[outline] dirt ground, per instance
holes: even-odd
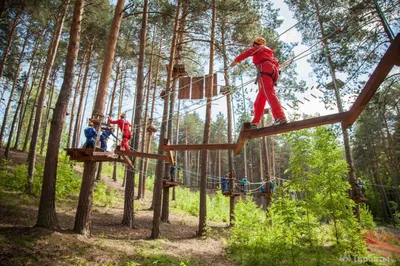
[[[92,215],[92,237],[88,238],[75,234],[70,230],[73,228],[77,203],[77,199],[72,199],[69,203],[57,204],[57,211],[58,219],[63,230],[59,233],[40,228],[34,227],[37,215],[38,198],[29,197],[21,193],[15,193],[0,191],[0,265],[155,265],[234,265],[227,257],[225,253],[226,224],[220,223],[209,223],[210,231],[207,237],[200,238],[195,235],[198,225],[198,218],[170,211],[170,223],[160,223],[161,238],[157,240],[150,240],[152,225],[153,211],[148,210],[151,204],[151,192],[147,191],[145,200],[135,201],[135,228],[133,229],[121,225],[123,213],[123,202],[114,208],[105,208],[94,205]],[[110,187],[116,188],[123,194],[122,182],[114,182],[108,177],[103,177]],[[13,151],[11,156],[16,158],[15,164],[24,162],[24,154]],[[77,171],[83,170],[76,166]]]
[[[147,191],[145,200],[135,201],[135,228],[133,229],[121,225],[123,213],[123,201],[112,209],[94,205],[92,215],[92,238],[86,238],[71,231],[74,225],[75,213],[78,199],[71,199],[67,202],[57,203],[57,213],[59,222],[63,230],[58,232],[35,227],[39,199],[20,193],[5,192],[0,189],[0,265],[148,265],[211,265],[215,266],[236,265],[226,257],[227,224],[221,223],[209,223],[210,229],[207,237],[199,238],[196,234],[199,218],[172,211],[170,213],[170,223],[160,223],[161,238],[157,240],[150,240],[152,225],[153,211],[148,210],[151,204],[151,192]],[[375,231],[368,231],[364,237],[369,251],[387,258],[400,256],[400,231],[395,229],[379,228]],[[26,154],[11,150],[12,165],[26,162]],[[124,192],[121,182],[113,182],[110,177],[103,176],[109,187],[118,189],[122,197]],[[82,172],[82,167],[75,166],[75,171]]]

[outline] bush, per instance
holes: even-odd
[[[373,216],[367,205],[362,204],[361,206],[360,204],[360,224],[362,228],[367,229],[375,229],[376,227],[376,225],[373,219]]]
[[[207,219],[217,222],[229,222],[229,198],[223,196],[221,192],[217,191],[216,195],[207,195]],[[199,208],[200,200],[199,191],[193,192],[186,188],[177,187],[176,192],[176,201],[171,201],[171,207],[176,209],[181,210],[191,215],[198,216],[199,214]]]
[[[118,190],[113,188],[107,189],[107,184],[103,182],[99,182],[95,183],[95,189],[93,197],[95,206],[109,207],[113,207],[117,205],[118,203],[122,201],[122,198]]]

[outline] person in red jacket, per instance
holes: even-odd
[[[232,67],[243,60],[251,56],[252,56],[253,64],[257,67],[258,71],[257,80],[259,84],[259,89],[258,94],[254,103],[254,117],[252,121],[252,127],[256,129],[263,114],[266,101],[268,101],[271,108],[273,117],[275,121],[273,125],[283,124],[287,123],[287,119],[280,103],[276,95],[274,87],[279,77],[279,65],[277,61],[274,57],[274,51],[266,46],[266,40],[260,37],[254,40],[253,47],[240,54],[230,65]]]
[[[120,119],[116,120],[112,120],[109,116],[108,118],[108,122],[111,124],[117,124],[122,133],[123,137],[121,145],[121,149],[122,148],[127,151],[130,151],[129,141],[132,135],[131,129],[131,125],[125,118],[125,114],[121,114],[120,117]]]

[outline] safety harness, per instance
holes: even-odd
[[[258,85],[258,82],[262,75],[266,75],[270,77],[271,77],[272,81],[273,79],[274,85],[277,85],[277,81],[278,77],[276,68],[273,61],[268,59],[266,60],[265,60],[257,66],[257,76],[254,84]],[[272,65],[272,73],[264,72],[261,71],[261,65],[266,61],[270,62]]]

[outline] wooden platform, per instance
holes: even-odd
[[[240,196],[245,194],[241,192],[234,192],[228,191],[221,194],[225,195],[223,196],[230,197],[235,197]]]
[[[167,156],[166,155],[158,154],[145,153],[133,151],[129,151],[121,150],[116,149],[114,152],[119,155],[126,156],[136,157],[153,159],[162,160],[167,160]]]
[[[167,187],[174,187],[179,185],[183,185],[184,184],[180,182],[176,182],[168,181],[164,180],[163,182],[163,186],[164,188]]]
[[[124,159],[117,158],[116,154],[102,150],[101,148],[92,149],[84,148],[68,148],[70,149],[65,149],[66,152],[70,159],[70,160],[74,161],[83,162],[87,161],[100,162],[118,162],[125,163]]]
[[[352,199],[357,203],[368,202],[368,199],[364,197],[357,196],[353,196]]]
[[[234,152],[236,156],[240,153],[247,139],[258,138],[278,134],[284,133],[296,130],[320,126],[322,125],[331,124],[344,121],[348,116],[349,112],[343,112],[330,115],[322,116],[283,124],[272,126],[255,129],[251,129],[251,123],[248,122],[243,124],[242,129],[240,133],[237,141],[237,145]]]

